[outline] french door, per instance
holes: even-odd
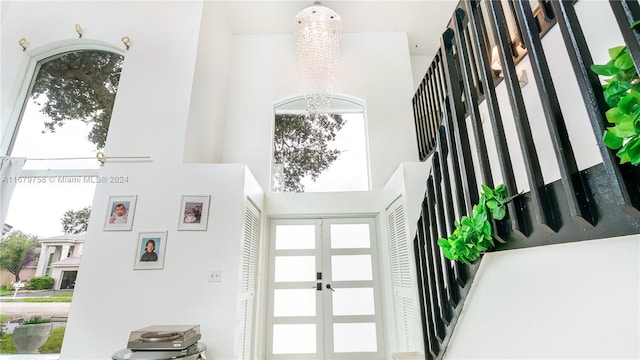
[[[269,359],[384,359],[380,306],[377,275],[374,218],[324,218],[318,219],[272,220],[270,240],[269,305],[267,351]]]

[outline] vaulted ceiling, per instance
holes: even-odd
[[[341,16],[343,23],[343,33],[376,32],[407,32],[409,45],[411,55],[433,55],[439,44],[440,38],[458,2],[457,0],[395,1],[352,1],[324,1],[319,4],[330,7]],[[225,1],[232,30],[233,34],[293,34],[295,29],[295,17],[298,12],[308,6],[314,5],[312,1],[291,0],[287,1]]]

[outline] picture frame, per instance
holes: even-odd
[[[184,195],[182,198],[179,215],[178,230],[188,230],[205,231],[207,230],[208,216],[210,205],[210,195]]]
[[[165,253],[167,238],[167,231],[159,231],[157,232],[140,232],[138,238],[135,249],[133,270],[161,270],[164,266]]]
[[[137,195],[130,195],[126,196],[110,196],[108,203],[107,214],[105,219],[104,230],[107,231],[131,231],[132,229],[134,218],[137,199]],[[124,213],[121,211],[124,207]]]

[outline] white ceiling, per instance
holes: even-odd
[[[341,16],[343,23],[343,33],[374,32],[407,32],[411,54],[430,55],[434,54],[439,45],[440,38],[447,25],[458,2],[457,0],[390,1],[366,1],[353,0],[349,1],[322,1],[321,4],[334,10]],[[293,34],[295,29],[295,17],[298,12],[308,6],[313,5],[313,1],[290,0],[286,1],[247,1],[225,1],[233,34]]]

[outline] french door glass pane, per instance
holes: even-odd
[[[334,331],[334,353],[355,352],[377,352],[376,323],[335,323],[333,327]]]
[[[373,288],[340,288],[332,293],[333,297],[333,316],[348,315],[371,315],[375,314],[374,299],[374,295]]]
[[[311,224],[309,225],[277,225],[276,230],[275,250],[296,249],[315,249],[315,226]]]
[[[316,316],[316,288],[312,289],[278,289],[274,290],[274,317],[291,316]]]
[[[331,224],[331,249],[357,248],[370,248],[370,243],[369,224]]]
[[[313,281],[316,281],[316,275],[315,256],[276,256],[275,261],[275,272],[274,277],[275,282]]]
[[[273,354],[316,353],[316,324],[275,324],[273,327]]]
[[[349,281],[372,280],[372,272],[371,255],[334,255],[331,257],[332,265],[332,277],[333,281]]]

